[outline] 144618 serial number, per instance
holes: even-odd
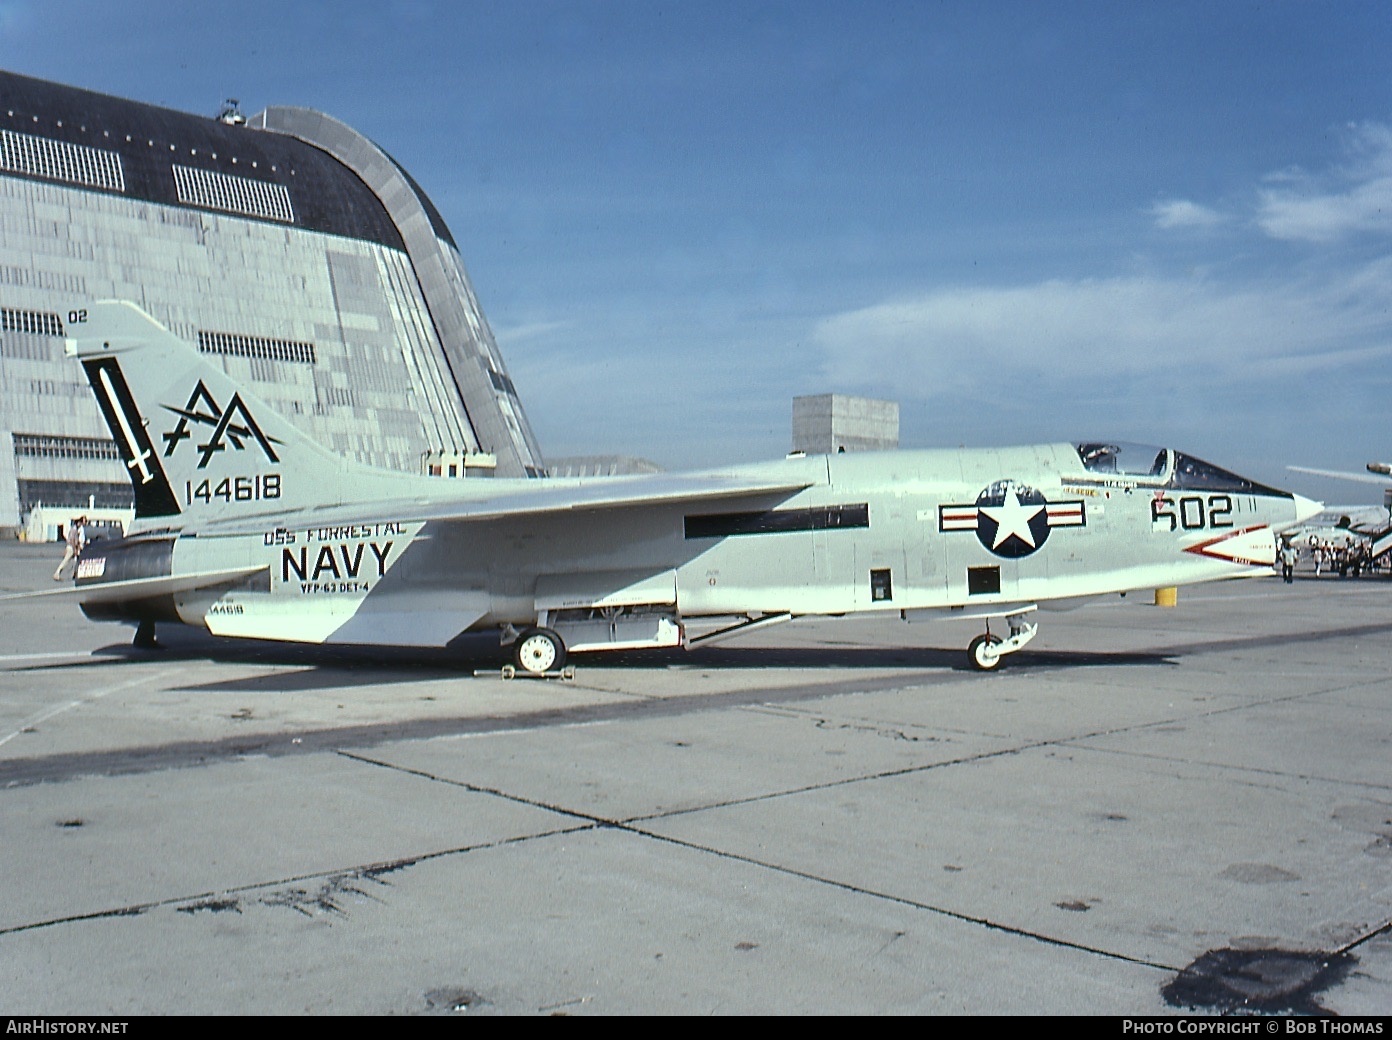
[[[280,499],[282,490],[282,481],[279,472],[246,476],[225,477],[214,485],[210,480],[204,480],[196,484],[191,481],[185,481],[185,505],[192,505],[196,502],[209,504],[216,500],[227,502],[245,502]]]

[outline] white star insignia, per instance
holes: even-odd
[[[1026,505],[1021,501],[1017,492],[1012,489],[1007,492],[1003,504],[999,506],[979,506],[981,512],[997,523],[997,529],[992,548],[998,548],[1013,535],[1019,538],[1033,549],[1038,547],[1029,523],[1045,508],[1045,504]]]

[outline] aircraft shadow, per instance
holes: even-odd
[[[784,670],[788,669],[915,670],[975,672],[963,648],[845,646],[823,647],[739,647],[721,646],[691,650],[633,651],[606,655],[602,666],[621,669],[676,668],[687,670]],[[1101,653],[1025,650],[1016,657],[1007,658],[1000,666],[1001,670],[1024,671],[1061,667],[1167,664],[1165,653]],[[587,659],[579,654],[573,659],[581,668]]]
[[[232,665],[254,665],[293,670],[185,685],[186,690],[274,693],[471,678],[474,671],[496,674],[509,659],[491,634],[465,638],[444,649],[333,646],[222,639],[191,629],[173,628],[159,634],[161,648],[153,650],[115,643],[98,649],[86,660],[36,665],[31,670],[118,666],[129,663],[200,661]],[[619,651],[571,657],[581,683],[588,669],[616,670],[629,673],[679,671],[725,672],[824,671],[972,673],[965,651],[959,647],[893,647],[858,645],[783,647],[721,645],[690,650],[673,649]],[[1117,651],[1026,650],[1001,664],[1001,672],[1029,674],[1079,668],[1176,666],[1173,648],[1155,652]]]

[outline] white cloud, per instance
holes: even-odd
[[[1205,255],[1186,258],[1184,273],[1161,258],[1140,258],[1135,269],[1156,272],[1149,276],[1030,280],[1011,285],[958,285],[901,295],[804,325],[800,319],[748,327],[713,322],[703,313],[615,313],[499,329],[511,368],[546,450],[554,454],[621,452],[644,455],[675,466],[774,456],[787,444],[788,401],[795,393],[858,392],[900,401],[905,444],[1025,442],[1092,430],[1135,439],[1172,440],[1231,465],[1230,447],[1241,444],[1257,464],[1342,442],[1351,416],[1359,423],[1385,394],[1392,363],[1392,256],[1372,264],[1334,248],[1319,249],[1317,260],[1292,270],[1288,250],[1246,239],[1232,256],[1213,255],[1219,237],[1198,235],[1187,244]],[[1366,125],[1351,135],[1344,167],[1316,177],[1294,168],[1269,176],[1246,226],[1267,236],[1314,241],[1376,228],[1392,206],[1392,128]],[[1159,228],[1200,230],[1239,226],[1239,214],[1182,198],[1157,201],[1149,210]]]
[[[494,335],[501,348],[536,339],[550,337],[556,333],[572,330],[577,326],[574,320],[559,320],[557,321],[539,321],[505,327],[494,327]]]
[[[1350,132],[1349,150],[1360,170],[1373,175],[1392,174],[1392,128],[1384,124],[1368,122],[1360,124],[1351,124],[1348,128]]]
[[[1226,221],[1228,217],[1218,211],[1187,200],[1171,200],[1154,204],[1150,209],[1158,227],[1165,230],[1178,229],[1207,229],[1212,228]]]
[[[1293,166],[1272,172],[1263,178],[1263,186],[1257,189],[1251,221],[1262,233],[1277,240],[1328,243],[1361,234],[1385,234],[1392,230],[1392,127],[1374,122],[1349,126],[1344,139],[1345,161],[1317,174]],[[1229,221],[1229,214],[1186,198],[1158,201],[1149,210],[1158,228],[1165,230],[1209,230]]]
[[[962,287],[940,290],[832,316],[819,324],[814,338],[823,350],[825,374],[832,385],[923,400],[995,386],[1004,394],[1049,393],[1085,398],[1105,386],[1127,386],[1127,393],[1145,394],[1147,381],[1216,386],[1255,383],[1267,376],[1287,376],[1345,357],[1392,354],[1392,263],[1384,263],[1358,276],[1322,284],[1268,284],[1236,288],[1180,279],[1138,278],[1047,282],[1013,287]]]
[[[1257,221],[1262,230],[1274,238],[1318,242],[1329,242],[1355,233],[1392,231],[1392,177],[1382,177],[1336,193],[1319,193],[1311,191],[1266,191],[1262,193]]]
[[[1352,127],[1347,147],[1351,158],[1349,164],[1316,177],[1289,170],[1267,180],[1281,185],[1260,191],[1256,224],[1272,238],[1326,243],[1360,233],[1384,233],[1392,231],[1392,127],[1371,123]]]

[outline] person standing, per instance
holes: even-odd
[[[86,543],[86,533],[87,519],[85,515],[72,520],[68,526],[65,536],[65,553],[62,561],[53,575],[53,580],[58,581],[62,580],[71,561],[75,572],[77,561]]]
[[[1293,573],[1297,557],[1297,551],[1291,541],[1287,540],[1282,543],[1280,557],[1283,580],[1288,584],[1293,583]]]

